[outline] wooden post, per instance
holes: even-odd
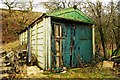
[[[37,27],[38,29],[38,24],[36,24],[35,27],[35,33],[36,31],[35,36],[36,36],[35,43],[36,49],[35,50],[35,54],[37,58],[38,56],[38,39],[37,41],[38,36],[38,32]]]
[[[63,66],[62,53],[62,25],[60,25],[60,66],[62,67]]]
[[[56,52],[56,57],[57,55],[56,60],[56,67],[59,68],[60,66],[60,40],[59,42],[60,38],[59,40],[60,34],[60,28],[59,27],[61,26],[55,25],[55,36],[56,42],[55,40]]]
[[[48,22],[47,20],[48,24],[48,34],[47,32],[48,36],[48,55],[49,61],[48,59],[49,71],[51,68],[51,56],[52,58],[51,51],[51,19],[52,18],[48,17]]]
[[[92,29],[92,41],[93,53],[93,58],[95,58],[95,29],[93,24]]]
[[[32,28],[30,26],[30,53],[32,53]],[[30,61],[31,59],[31,54],[30,56]]]
[[[27,38],[28,42],[27,40],[28,46],[28,62],[32,61],[31,60],[31,44],[30,37],[31,39],[30,35],[31,37],[30,32],[30,27],[28,27],[28,33]]]
[[[46,51],[46,18],[43,18],[43,24],[44,32],[43,30],[44,34],[44,49],[43,47],[44,53],[44,58],[43,56],[44,62],[44,69],[47,70],[47,69],[46,65],[47,67],[46,60],[47,56],[45,55],[47,54]]]
[[[44,25],[45,29],[45,56],[46,64],[45,62],[46,66],[45,66],[47,71],[48,67],[48,48],[47,50],[48,46],[47,47],[48,43],[48,39],[47,34],[48,36],[47,31],[47,27],[48,25],[47,18],[45,18],[45,27]]]

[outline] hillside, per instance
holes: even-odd
[[[2,42],[3,44],[6,43],[12,42],[18,39],[18,37],[17,33],[23,29],[30,24],[30,23],[41,15],[41,13],[35,12],[24,11],[22,10],[23,11],[18,10],[14,10],[10,12],[8,11],[10,10],[4,9],[0,9],[0,14],[2,18],[0,21],[0,24],[2,28]]]

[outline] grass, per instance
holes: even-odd
[[[111,55],[112,55],[112,50],[107,50],[107,53]],[[117,54],[118,55],[120,55],[120,49]],[[113,49],[113,51],[114,51],[114,50]]]
[[[19,45],[18,42],[19,41],[14,41],[16,42],[13,42],[3,45],[0,46],[0,49],[3,51],[7,51],[8,52],[15,48]]]
[[[101,67],[101,69],[94,67],[87,67],[85,68],[76,68],[68,70],[66,73],[53,73],[49,74],[49,76],[47,77],[52,78],[117,78],[115,77],[117,76],[113,75],[113,71],[110,69],[102,69]]]
[[[6,44],[0,46],[1,51],[6,51],[7,53],[11,51],[15,51],[16,49],[16,51],[20,50],[18,51],[22,50],[26,50],[26,44],[21,45],[20,46],[19,41],[14,41],[16,42],[13,42]]]
[[[105,69],[101,68],[101,69],[94,67],[87,67],[85,68],[75,68],[67,70],[67,72],[65,73],[55,73],[51,72],[47,74],[40,73],[33,76],[33,77],[40,78],[64,78],[62,79],[66,78],[64,79],[69,78],[102,78],[100,79],[105,78],[120,78],[118,76],[114,74],[113,70],[108,68]]]
[[[29,78],[118,78],[118,76],[114,73],[113,69],[109,69],[109,68],[106,69],[94,67],[88,67],[84,68],[73,68],[66,71],[66,73],[56,73],[50,72],[47,74],[40,73],[38,74],[34,74],[27,77]],[[13,49],[19,48],[18,45],[19,45],[18,41],[16,41],[2,46],[0,46],[1,49],[7,51],[7,52],[12,50]]]
[[[27,78],[33,79],[36,78],[40,79],[41,78],[49,78],[50,80],[55,79],[56,80],[60,78],[61,80],[61,78],[66,80],[67,79],[73,79],[77,78],[76,79],[78,78],[89,79],[87,80],[91,79],[89,80],[94,79],[92,80],[97,79],[101,80],[100,79],[104,80],[102,79],[106,80],[106,78],[111,79],[115,80],[113,79],[116,78],[118,80],[119,80],[119,77],[118,76],[114,74],[113,70],[108,68],[105,69],[101,68],[101,69],[94,67],[87,67],[85,68],[75,68],[67,70],[66,73],[57,73],[49,72],[46,74],[42,74],[44,73],[40,72],[36,74],[32,74],[26,77]],[[24,78],[24,74],[23,77],[22,76],[18,74],[17,76],[19,76],[17,78]]]

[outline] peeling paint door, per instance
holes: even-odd
[[[55,32],[55,31],[59,31],[57,29],[58,26],[57,25],[55,29],[54,27],[54,32],[52,33],[55,33],[53,38],[52,39],[52,52],[54,56],[52,59],[53,59],[54,64],[56,67],[60,67],[61,65],[61,61],[59,60],[62,60],[63,66],[68,67],[68,68],[71,67],[78,67],[80,66],[80,62],[78,61],[84,62],[82,63],[87,63],[91,62],[92,56],[92,28],[87,26],[88,25],[69,24],[61,24],[61,36],[58,36],[60,37],[56,39],[56,37],[60,34],[55,34],[59,32]]]
[[[77,25],[77,27],[75,29],[75,41],[74,39],[75,42],[74,47],[75,45],[75,49],[73,49],[72,58],[72,66],[74,67],[78,67],[80,64],[78,60],[78,58],[81,62],[86,63],[90,63],[92,60],[92,28],[87,26],[88,25]]]
[[[63,29],[62,37],[63,35],[62,46],[62,53],[63,61],[63,65],[67,67],[70,67],[70,40],[71,32],[71,28],[69,26],[71,25],[64,24],[66,25],[62,25],[62,31]]]
[[[88,25],[75,25],[66,24],[62,27],[63,29],[62,28],[63,32],[63,37],[64,37],[62,42],[63,46],[62,46],[63,48],[62,49],[63,53],[62,51],[63,56],[63,60],[64,66],[69,67],[76,67],[80,66],[80,62],[78,61],[84,62],[82,63],[87,63],[91,62],[92,56],[92,31],[91,33],[92,29],[91,31],[92,28],[87,26]]]

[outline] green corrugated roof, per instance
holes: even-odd
[[[73,8],[68,8],[57,11],[50,13],[45,14],[48,16],[58,17],[62,18],[69,19],[82,22],[89,23],[93,24],[93,20],[91,19],[87,16],[81,11],[78,9],[76,9],[72,7]]]

